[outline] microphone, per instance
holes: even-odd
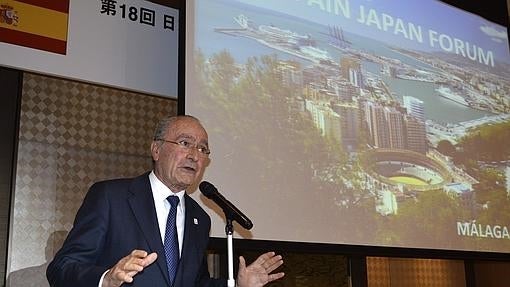
[[[244,228],[248,230],[252,228],[253,224],[249,218],[245,215],[229,201],[225,197],[220,194],[214,185],[206,181],[204,181],[199,184],[199,188],[203,195],[212,200],[222,209],[228,219],[231,219],[236,221]]]

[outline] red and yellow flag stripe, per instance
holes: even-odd
[[[69,0],[0,0],[0,41],[9,43],[62,54],[66,54],[67,46],[68,27],[69,5]]]

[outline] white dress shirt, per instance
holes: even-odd
[[[177,211],[176,222],[179,244],[179,250],[182,255],[182,247],[184,231],[185,213],[185,202],[184,197],[185,191],[183,190],[175,193],[165,186],[155,175],[153,170],[149,175],[150,182],[157,216],[160,233],[162,242],[164,242],[164,238],[165,234],[167,218],[169,213],[170,208],[170,204],[166,198],[171,195],[179,196],[179,202]]]

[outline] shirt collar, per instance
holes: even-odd
[[[151,171],[150,175],[149,173],[149,178],[153,196],[155,201],[166,201],[167,196],[173,195],[179,197],[179,206],[184,207],[184,200],[185,190],[182,190],[176,193],[171,190],[162,182],[155,176],[154,171]]]

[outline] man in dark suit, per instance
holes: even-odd
[[[103,287],[116,286],[172,286],[177,287],[226,286],[226,281],[209,277],[205,256],[210,230],[210,217],[193,199],[186,194],[185,190],[199,180],[209,160],[208,134],[196,118],[189,116],[178,116],[163,119],[158,125],[151,146],[151,152],[153,160],[153,171],[131,179],[119,179],[96,183],[89,190],[76,216],[74,225],[61,249],[49,265],[47,271],[47,277],[51,286],[59,287],[70,286],[76,287],[95,286]],[[285,275],[281,272],[271,273],[283,263],[282,257],[271,251],[260,256],[251,264],[246,266],[244,258],[239,257],[239,268],[236,285],[240,287],[262,286]],[[165,232],[167,218],[173,218],[176,241],[178,241],[176,270],[169,267],[172,263],[167,264],[167,258],[173,257],[172,253],[165,253]],[[176,207],[166,199],[178,197]],[[175,216],[168,216],[173,207]]]

